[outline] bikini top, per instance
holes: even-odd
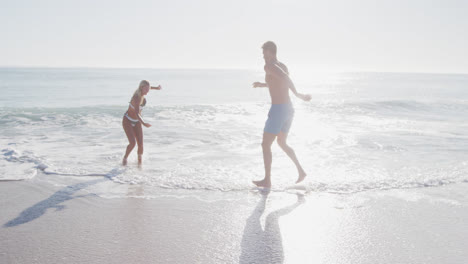
[[[145,106],[147,101],[146,102],[146,98],[144,98],[143,101],[140,106],[140,110],[142,110],[144,106]],[[129,105],[131,108],[135,110],[135,108],[130,101]]]

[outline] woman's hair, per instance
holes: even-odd
[[[132,100],[136,97],[140,99],[139,105],[141,105],[144,99],[142,95],[142,89],[144,86],[148,86],[151,84],[146,80],[142,80],[139,85],[139,86],[135,91],[133,95]]]

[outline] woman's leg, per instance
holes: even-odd
[[[138,157],[138,163],[140,164],[142,163],[143,145],[143,136],[142,125],[139,121],[135,126],[134,129],[135,133],[136,141],[138,145],[138,151],[137,149]]]
[[[127,159],[129,155],[135,146],[136,143],[135,136],[134,128],[132,126],[130,121],[125,117],[124,117],[122,122],[123,128],[125,132],[128,139],[129,143],[126,149],[126,152],[123,159],[122,163],[123,165],[127,165]]]

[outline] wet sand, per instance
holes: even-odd
[[[128,188],[128,197],[104,198],[86,190],[90,184],[99,184],[100,178],[64,187],[31,181],[17,182],[0,182],[0,263],[335,263],[466,263],[468,259],[468,203],[466,191],[467,183],[432,188],[365,192],[345,195],[322,193],[279,192],[261,193],[256,191],[234,192],[210,192],[204,195],[190,191],[150,198],[133,198],[145,188],[132,185],[120,185],[120,188]]]

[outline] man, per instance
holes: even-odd
[[[285,153],[289,156],[296,166],[299,175],[296,183],[301,182],[307,176],[299,162],[294,151],[287,143],[287,138],[294,114],[294,109],[290,100],[289,93],[289,89],[293,92],[295,96],[305,101],[311,101],[311,96],[307,94],[301,94],[297,92],[293,83],[289,77],[289,73],[287,68],[283,63],[279,62],[276,56],[277,48],[275,42],[269,41],[262,46],[265,63],[264,69],[265,71],[265,83],[257,82],[253,83],[253,88],[264,87],[268,87],[272,103],[265,126],[264,131],[262,144],[265,173],[265,178],[260,181],[253,181],[253,183],[259,187],[271,188],[271,167],[272,159],[271,146],[276,137],[279,145]]]

